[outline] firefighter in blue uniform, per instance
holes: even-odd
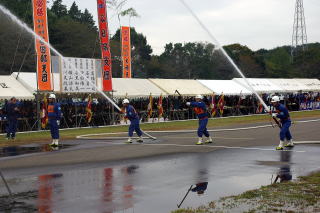
[[[7,116],[7,124],[6,133],[7,131],[6,139],[10,139],[14,140],[16,135],[17,126],[18,122],[17,119],[19,115],[19,109],[17,103],[17,101],[15,97],[12,97],[5,107],[5,109]]]
[[[56,103],[56,98],[55,94],[50,94],[48,100],[49,100],[48,109],[48,117],[50,128],[51,135],[52,139],[52,144],[51,142],[50,146],[57,147],[59,144],[59,128],[61,116],[61,107],[59,103]]]
[[[198,95],[195,97],[196,101],[197,102],[187,102],[186,105],[189,106],[193,107],[196,114],[199,119],[199,123],[198,134],[199,139],[198,140],[197,145],[201,145],[203,144],[202,137],[204,134],[207,138],[208,139],[204,142],[207,143],[212,143],[213,141],[207,130],[208,116],[207,109],[205,103],[201,100],[203,99],[202,95]]]
[[[288,109],[282,104],[281,105],[279,96],[273,96],[271,102],[272,104],[275,108],[275,112],[272,113],[272,117],[280,119],[281,124],[280,137],[280,141],[279,146],[276,147],[277,150],[283,150],[284,146],[287,147],[293,147],[294,145],[293,141],[292,140],[292,136],[290,131],[291,121]],[[285,145],[284,143],[285,139],[286,139],[288,143]]]
[[[127,143],[132,143],[132,138],[134,130],[137,134],[139,138],[136,141],[142,143],[143,141],[142,135],[143,133],[140,128],[140,124],[139,116],[133,106],[128,103],[130,103],[128,99],[124,99],[123,102],[122,102],[125,109],[124,114],[125,112],[125,117],[130,120],[130,123],[128,135],[129,137]]]
[[[198,196],[199,195],[205,194],[203,193],[207,190],[208,182],[199,182],[201,183],[197,183],[196,186],[191,189],[192,192],[197,192]]]

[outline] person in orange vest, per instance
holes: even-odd
[[[51,135],[52,139],[52,143],[49,146],[58,147],[59,143],[59,128],[61,116],[61,108],[60,104],[56,102],[56,98],[55,94],[50,94],[48,100],[49,100],[48,109],[48,117],[50,128]]]
[[[203,97],[202,95],[198,95],[195,97],[196,101],[197,102],[187,102],[186,105],[189,106],[193,107],[195,112],[196,113],[199,120],[199,127],[197,133],[199,138],[197,143],[195,144],[200,145],[204,144],[202,138],[204,134],[207,138],[208,139],[204,142],[207,143],[212,143],[213,141],[207,129],[208,118],[208,114],[206,106],[206,104],[202,101]]]

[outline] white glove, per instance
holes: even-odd
[[[277,113],[272,113],[272,117],[274,118],[277,117]]]
[[[60,126],[60,120],[57,120],[57,125]]]
[[[192,104],[190,102],[186,102],[186,105],[189,106]]]

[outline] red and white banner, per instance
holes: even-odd
[[[52,85],[51,70],[51,61],[50,48],[43,42],[36,38],[35,41],[35,45],[37,57],[37,74],[38,90],[43,91],[53,91]],[[33,12],[34,32],[48,43],[49,41],[47,21],[47,11],[46,0],[33,0]]]
[[[131,78],[131,42],[130,31],[130,27],[122,26],[121,29],[121,35],[122,53],[122,70],[123,72],[122,77],[125,78]]]
[[[101,46],[102,60],[102,79],[103,91],[108,92],[112,91],[112,67],[111,54],[109,40],[108,24],[107,15],[106,0],[97,0],[98,14],[99,27],[100,37]]]

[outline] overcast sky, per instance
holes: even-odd
[[[185,0],[193,10],[222,45],[237,43],[245,45],[254,50],[262,48],[269,49],[279,46],[291,44],[291,38],[292,34],[295,0]],[[129,0],[124,9],[133,7],[141,17],[131,19],[131,26],[136,28],[137,32],[142,33],[145,35],[155,54],[160,54],[163,50],[166,43],[205,41],[213,42],[192,16],[184,7],[179,0]],[[308,38],[308,42],[320,42],[320,0],[304,0],[304,4],[306,21]],[[91,12],[96,20],[97,15],[96,0],[63,0],[64,4],[70,7],[73,1],[75,1],[82,11],[86,8]],[[119,23],[114,11],[110,10],[108,12],[110,31],[112,35],[119,27]],[[126,25],[130,24],[128,18],[122,18],[121,24]]]

